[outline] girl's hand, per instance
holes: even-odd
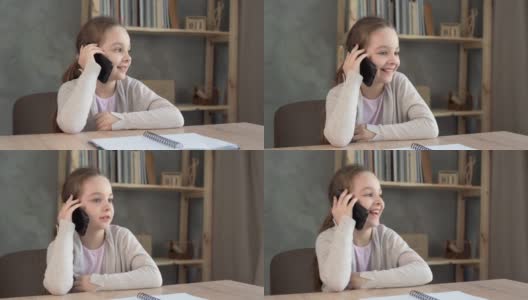
[[[81,206],[80,200],[78,199],[73,200],[73,195],[70,195],[70,196],[67,201],[63,204],[58,214],[57,221],[60,222],[60,220],[65,220],[71,222],[72,222],[72,215],[73,211]]]
[[[363,59],[367,57],[367,54],[365,53],[365,49],[359,49],[358,51],[358,46],[356,43],[356,45],[352,50],[352,51],[348,53],[343,64],[343,70],[345,75],[349,73],[351,71],[353,71],[359,74],[360,70],[360,64]]]
[[[89,62],[95,62],[94,55],[94,54],[99,53],[104,54],[104,51],[95,44],[87,44],[89,45],[85,45],[81,46],[80,52],[78,60],[78,63],[81,67],[84,70],[86,66]]]
[[[99,113],[95,116],[96,122],[96,127],[98,131],[111,131],[113,126],[111,125],[120,120],[119,119],[111,113],[109,112],[101,112],[103,113]]]
[[[347,216],[352,217],[352,209],[355,204],[359,199],[352,196],[354,195],[348,193],[347,188],[339,195],[339,199],[334,196],[333,201],[331,212],[334,219],[337,224],[339,224],[343,216]],[[349,201],[350,199],[353,199],[349,202]]]
[[[367,126],[364,124],[360,124],[362,125],[358,125],[355,127],[354,136],[352,140],[355,141],[369,141],[375,137],[376,135],[375,133],[367,129]]]
[[[90,281],[91,275],[83,275],[77,278],[76,278],[73,284],[73,291],[78,292],[95,292],[98,286],[91,283]]]
[[[350,281],[348,287],[350,289],[361,289],[363,284],[365,284],[368,280],[364,278],[360,277],[360,273],[354,272],[351,275]]]

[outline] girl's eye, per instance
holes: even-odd
[[[399,56],[399,52],[396,52],[395,55],[398,56]]]
[[[94,198],[92,201],[97,203],[101,201],[101,199],[99,198]]]
[[[109,198],[108,201],[109,203],[113,203],[114,199],[113,198]]]

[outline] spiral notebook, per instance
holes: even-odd
[[[103,138],[90,140],[90,143],[101,150],[237,150],[241,148],[237,145],[221,140],[204,136],[196,133],[171,134],[167,135],[159,135],[149,131],[145,131],[143,135],[111,138]]]
[[[389,296],[379,297],[363,298],[359,300],[487,300],[487,299],[470,295],[459,291],[444,292],[436,293],[424,293],[414,290],[405,295]]]
[[[191,295],[186,293],[179,293],[163,295],[151,295],[144,293],[139,293],[134,297],[122,298],[114,299],[117,300],[207,300],[207,299],[194,296]]]
[[[390,149],[391,150],[476,150],[476,149],[460,144],[456,144],[436,145],[425,146],[423,145],[415,143],[414,143],[409,147]]]

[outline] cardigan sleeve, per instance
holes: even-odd
[[[326,115],[324,131],[325,138],[335,147],[344,147],[350,143],[354,135],[360,92],[360,88],[363,77],[357,72],[350,71],[346,76],[345,82],[331,89],[328,94],[326,100]]]
[[[46,266],[44,277],[43,284],[47,291],[54,295],[65,295],[70,291],[73,285],[74,276],[73,269],[73,237],[75,229],[74,223],[64,220],[60,220],[56,238],[48,247],[47,251]]]
[[[133,104],[133,111],[126,113],[114,113],[120,120],[112,125],[112,130],[137,129],[150,129],[173,128],[182,127],[184,124],[184,119],[182,114],[179,109],[167,100],[158,95],[144,84],[138,80],[128,77],[129,85],[127,88],[127,96]]]
[[[432,273],[430,268],[426,262],[412,249],[407,244],[396,232],[387,228],[387,232],[384,238],[382,251],[391,251],[387,256],[391,257],[398,265],[394,268],[384,270],[361,272],[359,276],[369,280],[360,288],[382,288],[399,287],[414,286],[426,284],[432,281]]]
[[[135,289],[160,287],[162,284],[162,277],[158,267],[154,261],[141,245],[134,235],[127,228],[120,228],[119,232],[116,236],[119,252],[116,254],[125,257],[125,261],[127,272],[108,274],[92,274],[90,279],[91,283],[99,286],[97,290],[112,290]]]
[[[80,133],[86,126],[92,104],[94,100],[97,78],[101,68],[96,62],[89,62],[79,78],[74,81],[70,81],[63,84],[59,89],[57,101],[57,116],[56,120],[57,124],[62,131],[66,133]]]
[[[355,259],[353,253],[353,231],[355,226],[355,222],[350,216],[344,216],[335,228],[322,232],[318,237],[316,241],[316,254],[318,263],[320,280],[323,282],[323,291],[343,291],[347,286],[350,280],[351,272],[355,267]]]
[[[377,134],[373,140],[394,140],[421,139],[436,138],[439,133],[437,122],[432,112],[408,78],[404,74],[398,73],[398,81],[395,85],[395,95],[398,106],[407,120],[406,122],[395,124],[368,125],[368,129]]]

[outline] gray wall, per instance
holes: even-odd
[[[57,212],[56,206],[58,194],[57,188],[58,156],[56,151],[1,151],[0,156],[0,189],[4,196],[0,200],[0,237],[2,241],[0,245],[0,256],[9,253],[24,250],[46,248],[53,238]],[[115,217],[113,223],[128,228],[136,234],[145,233],[152,235],[154,256],[166,256],[168,251],[168,239],[178,239],[179,211],[179,193],[169,192],[124,191],[114,190],[115,200]],[[161,152],[155,152],[155,170],[158,175],[163,171],[174,171],[180,169],[180,155],[175,152]],[[202,200],[190,201],[190,214],[189,235],[191,240],[197,240],[201,239],[202,223]],[[165,284],[176,283],[177,276],[176,267],[161,267]],[[203,181],[203,174],[199,173],[196,185],[200,185]],[[200,160],[203,167],[203,154],[195,153]],[[192,274],[198,275],[198,271],[193,269]],[[191,275],[191,281],[198,277]]]
[[[324,99],[332,86],[335,73],[336,57],[336,35],[337,1],[317,0],[266,0],[264,6],[264,81],[265,91],[264,96],[265,130],[265,147],[273,147],[273,116],[278,108],[289,103],[306,100]],[[431,87],[433,108],[442,107],[447,108],[447,96],[449,90],[456,91],[458,79],[458,46],[449,44],[401,41],[401,64],[400,71],[406,74],[415,85],[427,85]],[[459,1],[430,0],[433,7],[433,16],[437,33],[441,22],[459,22]],[[479,51],[470,51],[470,89],[473,95],[480,95],[479,91],[481,56]],[[456,125],[453,119],[439,119],[440,135],[455,134]],[[471,0],[471,7],[479,7],[476,35],[481,35],[481,1]],[[470,122],[470,128],[474,128],[474,123]]]
[[[265,151],[264,187],[264,242],[265,292],[269,294],[269,270],[271,259],[278,253],[292,249],[310,247],[315,247],[315,241],[320,227],[329,210],[329,205],[326,195],[327,186],[334,172],[334,151]],[[397,189],[384,189],[384,197],[386,208],[382,217],[382,223],[400,233],[424,233],[429,236],[429,256],[442,256],[444,240],[456,238],[456,193],[443,191],[428,191]],[[479,202],[469,200],[467,208],[467,239],[471,240],[473,246],[478,245],[479,215]],[[432,152],[431,160],[435,182],[439,170],[457,170],[456,152]],[[435,282],[446,282],[454,280],[453,268],[448,266],[436,266],[432,268]],[[478,167],[475,171],[473,184],[480,184],[480,171]],[[473,248],[473,256],[477,255],[477,251]],[[471,278],[470,270],[467,275]]]
[[[16,100],[22,96],[40,92],[57,91],[61,83],[61,76],[74,59],[75,51],[75,39],[80,28],[81,0],[43,0],[39,1],[1,0],[0,5],[0,31],[3,40],[0,49],[0,121],[0,135],[12,134],[12,108]],[[133,61],[129,75],[138,79],[172,79],[176,81],[177,91],[177,102],[190,102],[193,86],[204,82],[204,39],[195,37],[177,37],[153,35],[131,34],[132,54]],[[206,0],[195,0],[193,1],[180,1],[180,26],[184,26],[184,15],[205,15]],[[226,82],[227,66],[221,61],[226,59],[226,51],[221,46],[217,56],[219,60],[216,74],[219,86],[223,90]],[[197,124],[201,117],[199,113],[184,113],[187,125]]]

